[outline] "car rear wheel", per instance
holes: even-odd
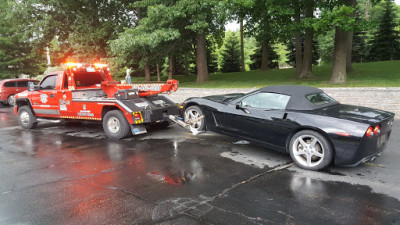
[[[205,121],[204,117],[200,119],[198,119],[202,116],[204,116],[204,114],[200,108],[200,107],[193,105],[195,106],[191,106],[186,109],[184,115],[184,120],[185,122],[192,121],[194,122],[190,122],[190,130],[194,130],[199,132],[205,130]]]
[[[10,95],[7,100],[7,102],[10,106],[14,106],[15,104],[15,95]]]
[[[121,139],[127,137],[130,133],[130,126],[123,113],[119,110],[112,110],[108,112],[104,115],[103,122],[103,128],[107,136],[112,139]]]
[[[330,164],[333,158],[333,151],[331,145],[325,137],[319,133],[311,130],[304,130],[295,134],[292,138],[290,142],[289,149],[291,157],[293,160],[299,167],[310,170],[319,170],[325,167]]]
[[[18,120],[20,125],[25,129],[34,129],[37,125],[38,124],[36,116],[34,114],[29,106],[23,106],[18,109]]]

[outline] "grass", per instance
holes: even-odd
[[[348,82],[344,85],[330,85],[329,82],[332,69],[332,65],[314,66],[313,71],[314,79],[306,80],[296,80],[294,76],[294,68],[284,69],[273,69],[265,71],[253,71],[229,73],[217,73],[209,75],[210,81],[196,85],[196,76],[194,75],[187,77],[180,75],[173,76],[180,82],[180,87],[203,88],[251,88],[255,87],[259,88],[270,85],[279,85],[286,84],[305,85],[319,87],[400,87],[400,60],[396,61],[388,61],[365,63],[357,63],[353,64],[354,72],[348,74]],[[135,76],[134,81],[142,81],[144,78],[136,78]],[[163,80],[167,79],[163,76]]]

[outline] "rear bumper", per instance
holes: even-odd
[[[170,115],[178,115],[179,113],[179,107],[175,106],[171,106],[167,107],[163,107],[158,109],[144,110],[142,112],[143,119],[143,123],[153,123],[159,121],[170,121],[169,116]]]
[[[350,167],[358,165],[365,162],[370,161],[380,156],[387,146],[391,132],[391,127],[378,135],[371,137],[364,136],[361,140],[358,145],[346,145],[345,146],[343,142],[342,145],[338,145],[334,144],[336,148],[335,165],[346,166]]]
[[[166,97],[161,95],[156,96],[152,96],[135,99],[129,100],[121,100],[121,103],[125,105],[129,109],[132,111],[131,116],[132,119],[131,122],[129,117],[128,121],[132,124],[140,124],[153,123],[161,121],[170,121],[169,116],[171,115],[175,116],[179,114],[180,109],[177,104],[172,101]],[[140,113],[140,118],[134,116]]]

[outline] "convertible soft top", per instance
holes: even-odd
[[[291,97],[285,109],[292,110],[312,110],[322,108],[333,105],[339,104],[338,102],[334,102],[322,105],[315,105],[309,101],[306,97],[307,95],[319,93],[324,93],[321,89],[316,88],[307,86],[295,85],[278,85],[274,86],[268,86],[260,89],[261,92],[269,92],[287,95]]]

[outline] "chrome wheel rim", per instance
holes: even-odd
[[[16,105],[15,104],[15,97],[16,96],[12,95],[10,96],[9,96],[8,100],[8,104],[12,106]]]
[[[190,110],[186,110],[185,115],[185,122],[199,118],[201,116],[200,112],[194,109],[188,109]],[[191,128],[197,130],[202,126],[203,120],[204,119],[201,119],[194,122],[191,122],[190,125]]]
[[[25,111],[23,111],[22,113],[21,111],[20,117],[20,121],[24,124],[28,124],[30,120],[29,114]]]
[[[324,157],[324,152],[325,154],[324,148],[320,140],[316,137],[312,135],[301,135],[295,140],[292,146],[293,155],[297,162],[306,167],[313,167],[317,166],[323,161]]]
[[[115,117],[110,117],[107,122],[107,126],[110,132],[113,133],[117,133],[120,129],[120,121]]]

